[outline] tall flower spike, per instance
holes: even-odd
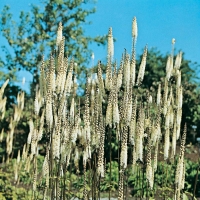
[[[75,105],[74,98],[72,98],[70,109],[70,121],[73,125],[75,113]]]
[[[148,140],[147,147],[147,160],[146,175],[147,179],[149,183],[151,189],[153,189],[153,185],[154,179],[153,181],[154,177],[153,179],[154,176],[153,173],[154,171],[152,170],[151,159],[151,140],[149,135],[147,139]]]
[[[174,48],[175,40],[173,37],[172,42],[172,49],[171,54],[168,58],[166,70],[166,71],[168,82],[170,78],[173,70],[173,65],[174,59],[173,61],[174,57],[173,59],[174,55]]]
[[[44,122],[44,118],[45,110],[43,110],[42,113],[40,120],[40,123],[38,135],[38,141],[40,141],[42,139],[43,133]]]
[[[169,93],[168,82],[166,78],[165,80],[164,91],[163,100],[164,98],[163,102],[164,102],[163,109],[163,113],[165,116],[167,112],[168,100],[168,91]]]
[[[46,111],[45,114],[46,112],[46,121],[49,128],[53,127],[52,126],[53,120],[53,115],[52,102],[51,93],[48,92],[46,96],[46,109],[45,107]]]
[[[63,27],[61,22],[60,22],[58,27],[57,34],[56,46],[58,47],[59,46],[62,39],[62,31]]]
[[[133,47],[132,54],[132,56],[130,66],[130,76],[132,83],[133,87],[135,85],[135,81],[136,75],[135,76],[136,70],[136,60],[135,56],[136,52],[135,51],[135,47]]]
[[[166,67],[166,77],[169,82],[169,78],[170,79],[172,73],[173,67],[173,60],[172,56],[168,56]]]
[[[187,130],[187,126],[185,123],[184,128],[184,129],[181,142],[180,151],[180,156],[184,156],[185,148],[186,138]]]
[[[137,95],[134,100],[134,102],[132,108],[132,112],[130,125],[129,138],[129,142],[132,144],[130,145],[135,145],[136,135],[136,119],[137,103]]]
[[[139,70],[137,80],[136,86],[137,84],[138,86],[142,83],[144,76],[146,64],[147,54],[147,46],[145,46],[145,47],[142,59]]]
[[[107,108],[106,111],[106,125],[109,125],[110,129],[112,127],[113,115],[112,117],[113,113],[113,110],[112,112],[113,106],[112,107],[113,101],[113,92],[111,91],[109,95]]]
[[[136,74],[135,76],[136,66],[136,44],[138,32],[137,23],[136,17],[135,16],[132,22],[132,55],[130,67],[130,74],[132,82],[131,84],[134,86],[135,84]]]
[[[161,85],[160,83],[158,87],[157,98],[157,105],[159,106],[161,103]]]
[[[157,170],[158,154],[158,141],[157,139],[155,146],[154,158],[153,167],[155,173]]]
[[[120,63],[120,67],[118,71],[117,78],[117,86],[118,90],[119,90],[122,84],[123,76],[123,58]]]
[[[2,99],[2,96],[7,85],[9,81],[9,79],[7,79],[2,86],[0,90],[0,99]]]
[[[105,132],[105,127],[103,125],[103,119],[104,118],[100,117],[99,127],[100,133],[100,142],[98,154],[97,171],[100,177],[104,177],[105,173],[104,166],[104,148]]]
[[[122,166],[121,169],[119,173],[120,173],[119,176],[120,176],[119,181],[119,188],[118,192],[119,190],[118,195],[118,200],[123,200],[124,198],[124,187],[123,189],[124,185],[124,172],[125,170]]]
[[[123,136],[122,141],[121,149],[120,162],[120,166],[124,168],[124,170],[127,166],[127,154],[128,156],[127,147],[127,142],[128,128],[126,125],[123,129],[122,138]]]
[[[132,87],[129,83],[129,88],[127,89],[129,89],[127,97],[128,98],[127,101],[127,107],[126,118],[128,119],[126,119],[128,123],[129,126],[130,124],[130,123],[132,115],[133,104],[132,97]]]
[[[43,55],[40,69],[40,72],[39,83],[41,96],[44,97],[46,95],[46,91],[45,76],[45,66],[44,57]]]
[[[4,127],[1,131],[0,136],[0,142],[2,142],[4,137]]]
[[[156,114],[156,118],[155,125],[152,130],[153,130],[151,136],[153,145],[155,145],[156,141],[159,140],[160,140],[161,136],[161,127],[160,123],[161,119],[160,115],[161,113],[161,109],[158,109],[157,113]]]
[[[168,159],[169,155],[170,141],[170,134],[169,136],[170,132],[169,128],[167,128],[165,134],[164,149],[164,160]]]
[[[101,95],[102,93],[103,95],[105,91],[104,90],[104,84],[102,74],[101,63],[99,60],[98,65],[98,74],[97,72],[98,79],[98,83]]]
[[[109,58],[112,62],[112,59],[114,55],[114,45],[112,31],[112,27],[109,28],[108,37],[108,60]]]
[[[172,137],[172,153],[171,157],[174,157],[176,153],[176,141],[177,137],[176,139],[177,130],[176,132],[177,127],[176,123],[176,119],[175,117],[173,130]]]
[[[110,59],[108,59],[106,71],[105,84],[105,88],[110,91],[112,88],[112,68]]]
[[[124,77],[125,85],[128,89],[129,86],[130,80],[130,55],[128,54],[125,55],[124,71]]]
[[[136,43],[137,38],[138,34],[138,30],[136,17],[134,17],[132,23],[132,36],[134,40],[134,43]]]
[[[144,108],[143,110],[142,106],[140,106],[138,117],[137,127],[136,146],[136,155],[137,160],[141,160],[139,161],[143,162],[143,145],[144,129],[144,121],[145,117]]]
[[[185,147],[186,137],[187,127],[185,123],[184,130],[182,137],[180,149],[180,153],[177,165],[176,172],[175,180],[176,186],[176,191],[178,195],[178,197],[179,199],[180,191],[183,187],[184,185],[182,181],[184,181],[185,172],[184,167],[184,157]]]
[[[112,109],[113,115],[113,120],[114,128],[116,124],[119,124],[120,118],[119,114],[118,101],[118,94],[116,91],[113,96],[113,111]]]
[[[182,93],[182,88],[181,86],[178,90],[178,94],[177,101],[178,99],[177,104],[178,109],[182,109],[182,103],[183,99],[182,101],[183,97],[183,93],[182,95],[183,91]]]
[[[85,106],[84,117],[84,121],[86,140],[89,146],[90,140],[91,139],[90,136],[91,136],[90,133],[91,135],[90,128],[90,117],[89,102],[89,95],[87,91],[87,87],[86,90]]]
[[[65,82],[66,74],[65,75],[64,58],[64,48],[65,38],[63,37],[60,43],[60,49],[58,57],[57,70],[56,68],[57,73],[56,82],[56,91],[58,95],[59,93],[63,91],[61,91],[62,86]]]
[[[185,175],[186,171],[185,166],[185,162],[183,160],[183,173],[181,183],[181,189],[184,189],[185,181]]]
[[[34,130],[34,124],[32,118],[29,122],[29,131],[30,129],[29,134],[27,140],[27,144],[31,144],[32,137]]]
[[[176,86],[178,89],[181,85],[181,71],[177,70],[177,79]]]
[[[180,68],[181,63],[182,59],[182,52],[179,52],[176,57],[175,64],[174,65],[174,69],[175,69],[179,70]]]
[[[55,90],[55,61],[53,55],[51,55],[50,60],[50,64],[49,68],[50,66],[49,73],[49,80],[48,81],[50,82],[51,90],[53,93]],[[49,87],[48,89],[50,89]]]
[[[68,72],[67,78],[65,82],[65,89],[64,87],[65,93],[69,94],[71,90],[72,85],[73,81],[72,83],[73,70],[74,64],[73,58],[70,63],[70,68]]]

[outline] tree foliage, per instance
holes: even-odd
[[[90,57],[91,53],[88,46],[91,42],[95,42],[100,45],[105,43],[105,36],[98,36],[94,37],[86,36],[83,26],[91,22],[87,22],[87,16],[95,12],[95,8],[84,8],[85,4],[90,2],[79,0],[74,1],[70,0],[42,0],[42,8],[35,5],[31,5],[31,12],[27,12],[21,11],[18,22],[14,21],[9,6],[5,6],[1,12],[0,29],[3,36],[7,41],[9,45],[7,46],[2,46],[5,56],[0,57],[0,65],[9,70],[9,78],[18,70],[23,69],[27,70],[33,74],[40,62],[42,57],[46,53],[54,50],[56,30],[59,22],[63,22],[63,35],[65,38],[67,48],[66,51],[68,55],[73,56],[75,61],[80,65],[86,63]]]

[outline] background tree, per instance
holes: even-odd
[[[14,77],[15,72],[18,70],[23,69],[27,70],[33,74],[37,68],[41,60],[43,54],[54,50],[55,38],[59,22],[62,22],[63,26],[63,35],[65,38],[67,50],[68,55],[73,56],[79,67],[77,68],[81,71],[83,64],[86,64],[91,55],[91,51],[88,49],[88,45],[92,42],[96,42],[98,44],[105,44],[105,36],[100,36],[94,37],[86,36],[83,27],[83,25],[92,23],[87,21],[87,16],[95,12],[95,8],[87,9],[83,6],[90,1],[75,0],[77,1],[67,0],[42,0],[42,8],[35,5],[31,5],[31,12],[27,12],[21,11],[19,20],[16,23],[13,19],[13,15],[11,14],[9,6],[4,6],[4,7],[1,13],[0,27],[0,31],[7,41],[9,46],[2,46],[2,49],[6,55],[0,57],[0,66],[6,68],[9,73],[9,77]],[[1,72],[0,75],[4,75]]]

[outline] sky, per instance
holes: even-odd
[[[119,61],[124,50],[125,47],[130,54],[131,52],[132,39],[131,32],[132,20],[134,16],[137,18],[138,30],[138,36],[136,49],[137,55],[141,55],[143,48],[147,44],[149,49],[156,47],[163,55],[171,53],[171,41],[174,37],[176,41],[175,46],[175,54],[180,50],[184,52],[185,58],[194,62],[200,63],[200,0],[123,0],[98,0],[96,4],[92,4],[96,7],[96,13],[89,16],[87,21],[92,21],[92,24],[84,26],[86,35],[94,36],[107,34],[109,27],[112,27],[113,35],[116,40],[114,47],[114,59]],[[42,7],[40,0],[0,0],[0,9],[1,11],[4,5],[10,5],[11,10],[16,20],[21,10],[28,11],[30,10],[30,4],[32,3]],[[89,65],[96,64],[99,60],[106,61],[107,47],[99,47],[94,44],[90,46],[95,56],[93,63],[92,60]],[[30,75],[21,71],[19,75],[21,79],[25,76],[30,80]],[[1,45],[5,43],[0,34],[0,41]],[[91,6],[91,4],[87,4],[86,6]]]
[[[200,63],[200,1],[190,0],[161,0],[110,0],[111,1],[102,0],[97,2],[97,12],[89,18],[93,21],[91,28],[87,31],[94,35],[107,33],[109,27],[112,27],[114,36],[117,40],[115,43],[115,54],[117,58],[120,57],[125,47],[130,53],[131,49],[131,26],[133,17],[136,16],[138,25],[138,30],[137,51],[140,55],[145,45],[148,44],[148,48],[156,47],[159,50],[164,54],[171,52],[171,41],[173,37],[177,40],[175,45],[176,51],[182,50],[185,54],[186,59],[187,59]],[[104,55],[101,51],[99,54],[105,57],[106,55],[106,49],[104,49]],[[95,50],[95,55],[97,56],[99,50]]]

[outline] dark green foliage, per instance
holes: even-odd
[[[102,180],[101,184],[100,189],[102,192],[109,191],[109,188],[112,192],[117,191],[118,187],[119,176],[118,171],[118,162],[114,161],[112,161],[111,164],[112,171],[111,178],[111,186],[110,183],[110,176],[109,172],[110,164],[109,162],[106,166],[107,170],[107,172],[104,179]]]
[[[164,162],[159,162],[158,165],[157,171],[155,172],[154,179],[154,187],[152,191],[148,189],[147,181],[143,179],[143,172],[139,167],[139,166],[135,167],[135,170],[130,172],[129,173],[128,183],[132,190],[132,195],[136,196],[140,196],[142,194],[146,196],[147,195],[154,196],[155,200],[157,196],[157,195],[162,199],[167,196],[168,197],[173,197],[175,177],[176,164],[171,164]],[[198,163],[193,162],[187,159],[185,161],[186,168],[184,192],[189,196],[192,197],[193,191],[195,184],[195,179],[197,171],[198,165]],[[196,191],[195,195],[197,198],[200,194],[199,185],[200,187],[199,182],[198,182],[196,186]],[[146,179],[146,173],[144,173],[144,179]],[[199,176],[198,175],[198,179],[199,181]]]
[[[186,165],[186,177],[185,190],[191,193],[193,193],[195,185],[195,181],[196,175],[197,175],[197,182],[196,187],[195,196],[199,197],[200,195],[200,172],[198,172],[198,176],[197,173],[197,170],[200,164],[200,161],[199,163],[195,163],[189,160],[187,160]]]
[[[1,163],[0,180],[0,199],[3,200],[25,200],[32,199],[32,179],[31,175],[33,170],[32,167],[29,172],[25,171],[25,160],[20,164],[20,168],[19,175],[20,179],[18,179],[17,183],[15,183],[14,178],[14,162],[16,162],[16,159],[13,159],[9,164],[3,163]],[[42,166],[44,158],[42,156],[38,156],[38,170],[42,171]],[[38,196],[37,199],[42,199],[41,195],[38,192]]]

